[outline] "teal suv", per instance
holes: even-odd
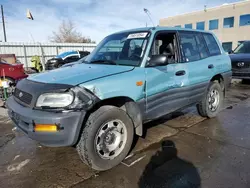
[[[152,28],[143,28],[124,31],[107,36],[84,61],[54,70],[34,75],[18,82],[13,96],[9,98],[7,102],[8,112],[15,125],[32,139],[37,141],[46,146],[75,146],[82,161],[94,169],[99,170],[107,170],[119,164],[127,155],[130,150],[134,135],[143,135],[143,124],[180,109],[192,105],[196,105],[200,116],[211,118],[216,116],[220,110],[226,90],[231,80],[231,62],[229,56],[225,54],[217,39],[212,33],[187,29],[175,28],[154,27]]]

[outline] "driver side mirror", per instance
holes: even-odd
[[[229,50],[228,53],[228,54],[232,54],[233,52],[233,50]]]
[[[162,54],[160,55],[152,55],[150,59],[147,63],[147,67],[163,66],[167,65],[168,63],[168,57],[166,55],[162,55]]]

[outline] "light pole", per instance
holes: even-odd
[[[3,9],[3,5],[1,5],[1,12],[2,18],[3,30],[4,38],[4,42],[7,42],[6,32],[5,25],[4,14]]]
[[[145,13],[146,13],[150,20],[153,26],[155,26],[153,21],[150,15],[151,15],[151,14],[148,9],[145,8],[143,9]],[[147,23],[146,24],[147,26]]]

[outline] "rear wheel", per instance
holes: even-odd
[[[219,112],[223,103],[224,95],[223,96],[223,91],[221,85],[217,82],[210,82],[209,86],[206,93],[203,98],[201,102],[197,105],[197,109],[199,114],[204,117],[212,118],[216,116]]]
[[[117,107],[111,106],[102,106],[96,111],[90,115],[83,130],[79,143],[77,145],[77,150],[79,155],[83,162],[90,166],[93,169],[102,171],[107,170],[117,165],[125,158],[129,151],[131,147],[133,139],[134,133],[134,129],[133,124],[126,112]]]

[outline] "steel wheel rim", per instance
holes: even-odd
[[[220,97],[219,92],[217,89],[212,89],[209,94],[208,98],[209,110],[213,112],[217,110],[219,106],[220,101]]]
[[[95,147],[98,154],[101,158],[107,160],[111,160],[118,156],[122,151],[124,148],[127,141],[127,129],[124,123],[120,120],[115,119],[117,120],[112,120],[108,122],[103,124],[98,131],[95,138]]]

